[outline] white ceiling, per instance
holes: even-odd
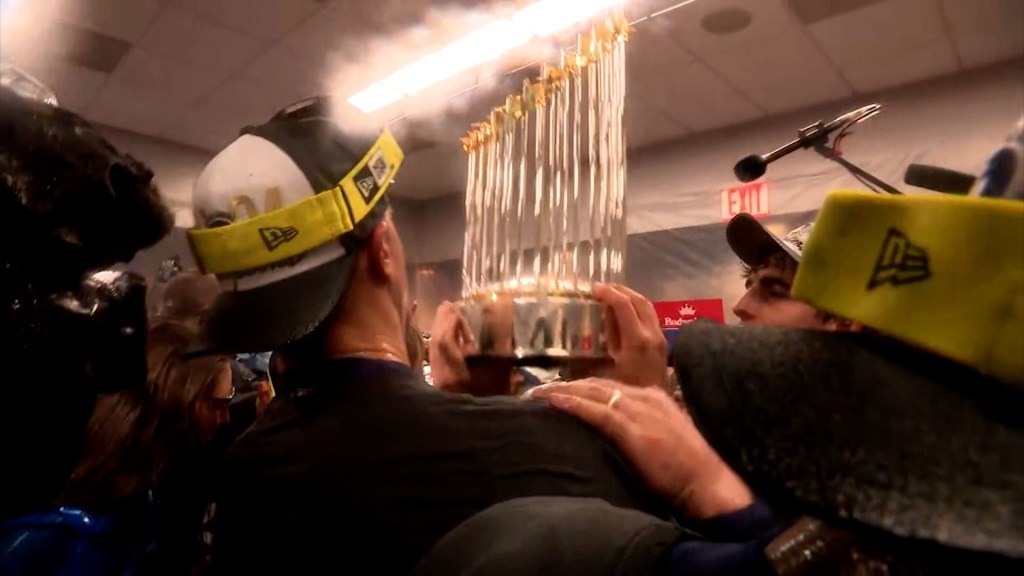
[[[435,21],[439,10],[491,12],[487,2],[466,0],[428,1],[406,0],[21,0],[19,18],[31,11],[31,25],[22,25],[22,36],[3,34],[0,56],[17,63],[54,88],[62,104],[96,122],[216,152],[230,141],[242,126],[264,120],[284,106],[308,96],[322,93],[339,60],[357,58],[388,44],[386,39],[416,26],[430,9]],[[626,120],[630,145],[639,147],[849,97],[1006,60],[1024,54],[1024,0],[829,0],[828,6],[843,13],[804,24],[789,0],[696,0],[667,13],[639,22],[629,48],[629,91]],[[459,111],[438,112],[436,106],[395,124],[422,145],[413,147],[396,193],[416,199],[458,191],[464,184],[463,162],[456,138],[484,110],[497,103],[500,94],[479,89],[461,98]],[[61,42],[40,32],[26,41],[24,30],[46,30],[56,20],[127,42],[127,51],[109,74],[70,62],[51,48]],[[715,35],[701,27],[704,17],[726,8],[743,8],[753,16],[749,27],[728,35]],[[681,0],[630,0],[628,13],[634,20],[676,4]],[[353,78],[353,87],[377,79]]]

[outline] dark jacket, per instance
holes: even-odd
[[[327,362],[290,377],[299,388],[289,396],[276,398],[262,418],[237,441],[228,458],[225,490],[218,509],[218,532],[213,540],[218,563],[225,574],[309,574],[343,561],[348,573],[408,574],[439,539],[465,520],[499,502],[529,496],[571,496],[599,498],[621,508],[642,510],[661,518],[668,518],[668,506],[650,495],[622,459],[593,430],[539,402],[524,402],[505,398],[483,399],[442,393],[430,387],[406,366],[396,363],[350,358]]]
[[[514,576],[532,574],[607,576],[702,576],[769,575],[774,573],[763,551],[779,531],[774,514],[760,501],[735,513],[691,524],[699,533],[635,510],[617,508],[597,499],[554,497],[515,499],[498,504],[464,522],[442,539],[419,565],[413,576]]]

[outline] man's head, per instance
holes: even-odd
[[[386,191],[404,157],[395,140],[386,132],[373,142],[347,136],[331,119],[329,100],[313,99],[286,109],[263,125],[250,127],[207,165],[195,183],[193,201],[197,226],[189,234],[194,254],[203,269],[217,276],[223,290],[208,313],[203,334],[206,350],[228,353],[276,350],[327,337],[325,327],[338,321],[369,318],[405,321],[407,282],[403,247],[389,212]],[[364,334],[367,343],[379,335]]]
[[[334,308],[318,329],[295,345],[282,350],[287,356],[331,356],[341,354],[357,354],[384,357],[405,362],[409,360],[409,354],[406,333],[411,320],[408,302],[408,285],[404,247],[391,213],[388,209],[380,222],[374,226],[365,240],[356,250],[354,256],[355,262],[343,294]]]
[[[178,322],[189,323],[198,326],[201,322],[203,315],[215,299],[220,290],[220,285],[212,275],[201,274],[196,271],[189,271],[175,275],[169,280],[164,287],[155,316],[163,321],[170,320]]]
[[[411,320],[411,309],[409,305],[409,289],[404,246],[392,216],[393,212],[389,209],[382,222],[375,226],[359,257],[366,259],[368,278],[374,287],[383,291],[389,298],[404,326],[408,325]]]
[[[803,246],[813,227],[813,223],[806,224],[791,231],[783,238],[779,238],[765,228],[749,214],[739,214],[730,221],[726,233],[730,246],[741,260],[743,267],[743,277],[746,281],[746,292],[733,307],[733,312],[744,324],[783,328],[799,328],[829,330],[849,329],[849,325],[841,320],[818,310],[807,304],[793,299],[790,292],[800,262]]]

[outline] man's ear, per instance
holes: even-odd
[[[394,261],[388,237],[391,232],[390,224],[386,219],[374,227],[368,242],[368,254],[369,271],[372,276],[382,281],[390,280],[394,272]]]

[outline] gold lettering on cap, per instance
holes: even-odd
[[[239,212],[239,208],[244,207],[247,213],[244,219],[252,219],[260,214],[254,202],[249,196],[241,195],[231,198],[230,208],[234,221],[238,221],[240,216]]]
[[[243,219],[250,219],[260,215],[272,212],[282,207],[282,191],[280,187],[272,187],[267,189],[264,193],[263,211],[260,212],[254,200],[249,195],[240,195],[232,197],[230,203],[232,216],[234,221],[238,221],[241,215],[238,210],[244,207],[246,214]]]

